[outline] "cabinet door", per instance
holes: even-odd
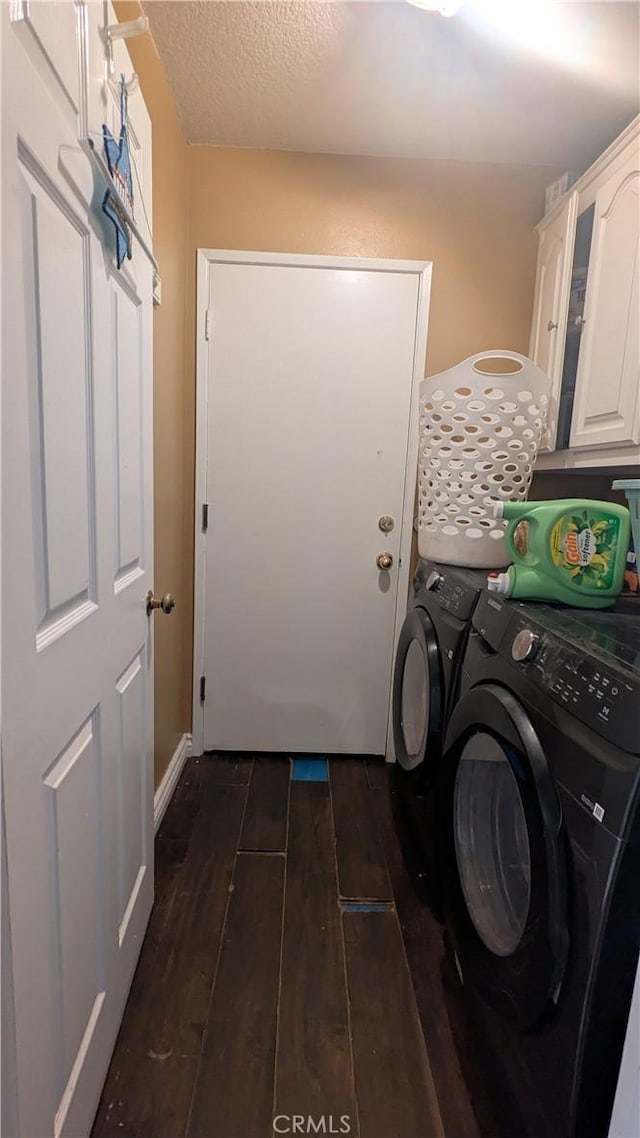
[[[553,451],[555,446],[566,331],[577,208],[577,194],[573,193],[568,198],[562,212],[540,231],[534,304],[529,353],[531,359],[549,376],[552,384],[546,429],[542,439],[540,451]]]
[[[640,228],[640,154],[635,140],[627,159],[602,185],[596,194],[594,227],[584,312],[584,323],[578,366],[570,443],[572,447],[636,444],[640,441],[640,303],[639,280]]]

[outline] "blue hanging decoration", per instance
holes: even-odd
[[[106,161],[117,190],[117,196],[110,187],[106,191],[102,206],[103,213],[113,222],[116,232],[116,247],[117,265],[120,269],[126,257],[132,259],[131,232],[123,207],[128,211],[129,216],[133,217],[133,185],[127,126],[127,89],[124,74],[120,81],[120,104],[121,122],[119,140],[115,139],[106,125],[102,127]]]

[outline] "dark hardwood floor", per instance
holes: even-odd
[[[441,970],[441,932],[412,891],[393,830],[386,770],[380,760],[331,759],[328,780],[281,757],[212,755],[188,761],[156,838],[156,899],[91,1138],[269,1138],[278,1133],[346,1133],[359,1138],[479,1138],[479,1132],[452,1038]],[[293,1116],[311,1117],[314,1129],[292,1131]]]

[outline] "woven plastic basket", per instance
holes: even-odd
[[[471,357],[449,370],[424,380],[420,386],[420,440],[418,542],[420,556],[449,564],[473,567],[500,568],[510,561],[503,541],[504,523],[493,515],[495,501],[526,499],[545,423],[550,391],[550,378],[528,359],[512,351],[492,350]],[[504,361],[512,370],[499,372],[482,370],[482,363],[489,360]]]

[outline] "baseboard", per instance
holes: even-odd
[[[185,763],[192,751],[192,739],[191,734],[185,733],[182,737],[174,753],[160,784],[157,789],[154,796],[154,832],[157,832],[163,817],[175,790],[176,786]]]

